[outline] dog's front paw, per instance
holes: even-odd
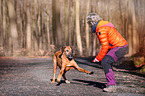
[[[56,82],[54,81],[51,82],[52,84]]]
[[[68,85],[70,82],[71,81],[65,80],[65,81]]]
[[[90,75],[94,73],[94,72],[93,71],[88,74]]]
[[[61,80],[59,79],[57,79],[58,84]]]

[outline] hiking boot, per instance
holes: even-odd
[[[108,86],[102,90],[105,92],[116,92],[116,85],[110,85]]]

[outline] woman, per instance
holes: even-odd
[[[108,92],[115,92],[116,90],[116,83],[114,73],[112,69],[111,64],[116,61],[122,57],[127,53],[128,53],[128,44],[127,42],[116,29],[114,25],[111,23],[107,21],[105,21],[101,18],[95,13],[89,13],[87,17],[87,22],[92,29],[92,33],[96,33],[97,37],[98,35],[99,41],[100,41],[102,45],[101,49],[99,53],[93,61],[93,62],[97,62],[101,61],[101,63],[103,67],[107,81],[107,87],[103,89],[103,91]]]

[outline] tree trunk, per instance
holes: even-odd
[[[3,23],[2,25],[3,21],[2,23],[3,19],[3,14],[2,16],[3,12],[3,0],[1,0],[0,3],[0,26],[1,24],[0,29],[0,48],[3,47]]]
[[[31,34],[32,36],[31,31],[31,22],[30,9],[29,11],[30,7],[30,4],[28,0],[27,5],[26,13],[27,15],[27,19],[26,32],[26,48],[29,56],[31,53],[30,54],[31,51]]]
[[[68,24],[68,14],[69,16],[68,7],[68,0],[65,0],[65,45],[69,45],[69,37],[68,39],[69,35]]]
[[[16,23],[16,17],[15,19],[16,16],[15,15],[14,4],[13,0],[8,0],[8,11],[9,9],[8,13],[9,11],[10,25],[10,31],[12,40],[12,44],[13,48],[12,50],[13,56],[18,56],[18,51],[19,47],[18,40],[18,35]]]
[[[133,34],[133,54],[137,53],[139,50],[139,35],[138,37],[139,32],[137,32],[137,25],[138,27],[136,20],[135,8],[134,1],[132,2],[130,2],[132,6],[131,5],[132,9],[131,7],[132,11],[132,20]]]
[[[132,37],[131,33],[132,35],[131,25],[129,23],[128,28],[128,37],[129,49],[129,55],[128,53],[129,56],[133,55],[132,50],[133,50],[132,45]]]
[[[2,30],[1,34],[2,32],[2,38],[1,40],[3,43],[2,42],[4,49],[6,49],[5,46],[6,48],[5,44],[6,46],[5,42],[6,38],[5,40],[6,28],[6,1],[5,0],[1,0],[1,5],[2,3],[1,8],[2,8],[1,11],[2,15],[1,13],[2,17]]]
[[[79,11],[80,10],[79,7],[79,0],[76,0],[76,34],[77,44],[77,48],[79,52],[79,54],[81,57],[83,52],[82,47],[82,43],[80,31],[80,24]]]
[[[42,32],[41,29],[42,29],[41,20],[42,20],[42,16],[41,16],[42,15],[41,10],[39,9],[39,12],[38,12],[38,22],[37,23],[38,23],[38,38],[37,39],[38,39],[38,45],[39,45],[39,49],[42,49]],[[39,38],[39,39],[38,38]]]
[[[62,34],[60,20],[60,0],[52,0],[53,8],[52,12],[53,10],[52,15],[53,13],[53,34],[54,32],[53,36],[55,36],[52,38],[55,38],[55,44],[59,46],[62,46],[63,45],[62,40]]]
[[[75,12],[74,1],[70,0],[69,1],[69,7],[70,5],[69,10],[70,10],[69,13],[70,13],[69,16],[69,45],[72,45],[73,46],[75,42],[74,41],[74,37],[76,36],[74,36],[75,22],[74,23],[75,19]]]
[[[89,31],[89,25],[87,24],[87,20],[85,23],[86,27],[85,26],[86,38],[86,53],[89,57],[90,53],[90,44]],[[86,8],[87,6],[86,11],[86,17],[89,13],[89,11],[90,7],[89,9],[90,4],[90,0],[87,0],[86,4],[87,2],[87,4]],[[86,18],[85,17],[85,19],[86,19]]]
[[[46,27],[47,37],[47,44],[48,42],[47,48],[50,53],[50,39],[51,41],[50,37],[49,24],[49,17],[47,17]]]
[[[16,16],[17,28],[19,36],[18,37],[18,41],[20,45],[21,49],[23,46],[23,36],[22,27],[22,23],[21,10],[22,8],[18,1],[17,0],[15,1],[16,3]]]
[[[135,11],[134,1],[132,1],[128,0],[129,7],[128,5],[129,10],[128,10],[130,14],[129,15],[130,18],[129,18],[131,22],[130,22],[132,26],[131,27],[132,27],[132,34],[130,34],[129,37],[132,35],[132,41],[133,42],[129,41],[130,46],[130,50],[131,50],[133,51],[129,54],[132,55],[138,52],[139,48],[139,41],[137,29],[137,25]],[[131,29],[131,28],[128,28],[130,29]],[[130,27],[130,24],[129,26]],[[130,30],[129,31],[130,33]]]

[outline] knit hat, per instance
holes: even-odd
[[[89,13],[87,17],[86,18],[88,24],[92,24],[90,25],[93,26],[99,21],[103,19],[101,18],[100,17],[100,16],[95,13]]]

